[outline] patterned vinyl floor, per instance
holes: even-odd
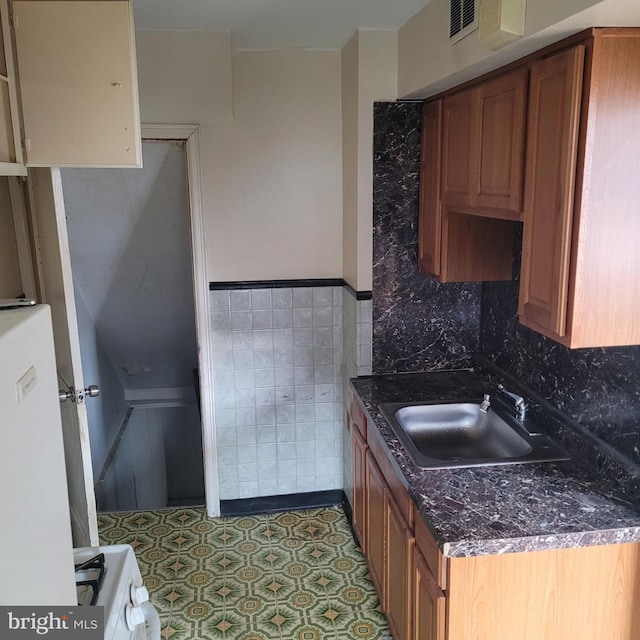
[[[344,514],[339,507],[209,520],[203,509],[173,509],[153,511],[99,514],[100,544],[128,543],[133,545],[152,602],[160,613],[163,640],[310,640],[391,639],[361,552],[354,543]]]

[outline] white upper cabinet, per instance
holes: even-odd
[[[138,167],[142,165],[140,123],[132,4],[130,0],[14,0],[12,20],[22,118],[24,163],[28,166],[117,167]]]

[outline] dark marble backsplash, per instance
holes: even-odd
[[[417,244],[420,158],[421,103],[377,103],[374,108],[373,260],[373,373],[378,374],[444,369],[470,366],[471,357],[479,348],[481,284],[441,284],[420,273],[417,266]]]
[[[571,350],[519,324],[517,314],[522,225],[516,225],[514,259],[514,281],[477,284],[441,284],[419,273],[417,266],[417,242],[420,146],[420,103],[377,103],[374,109],[373,262],[373,374],[426,371],[470,366],[472,354],[480,353],[632,461],[640,465],[640,347]]]
[[[512,376],[532,388],[548,401],[620,452],[640,464],[640,346],[590,349],[569,349],[519,324],[517,316],[520,260],[522,245],[522,225],[517,225],[514,237],[515,279],[509,282],[488,282],[483,284],[480,347],[482,354]]]

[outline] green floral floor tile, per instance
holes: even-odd
[[[355,639],[390,640],[390,635],[362,554],[353,541],[343,510],[336,507],[244,517],[209,519],[203,509],[172,509],[155,511],[99,514],[101,544],[133,544],[152,601],[161,616],[163,640],[347,640]]]

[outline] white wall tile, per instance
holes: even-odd
[[[258,310],[271,309],[272,305],[272,293],[271,289],[258,289],[254,290],[251,290],[251,308]]]
[[[229,311],[223,312],[215,312],[211,314],[211,323],[212,329],[219,330],[227,330],[231,329],[231,315]]]
[[[276,426],[266,426],[258,426],[257,431],[257,440],[258,444],[275,443],[276,441]]]
[[[280,406],[289,405],[295,405],[295,387],[291,386],[284,386],[282,387],[276,386],[275,391],[275,399],[276,407]]]
[[[257,453],[259,464],[266,462],[276,462],[276,443],[263,443],[257,445]]]
[[[281,368],[290,367],[294,366],[294,349],[274,349],[273,354],[274,366],[277,368]]]
[[[255,388],[255,374],[253,369],[248,369],[246,370],[234,370],[234,376],[235,388],[238,389]]]
[[[292,291],[290,288],[272,289],[272,304],[274,309],[285,308],[292,308]]]
[[[252,326],[253,330],[269,329],[273,328],[273,314],[271,308],[266,310],[254,310],[251,312]]]
[[[251,310],[251,292],[247,290],[232,290],[230,295],[231,307],[231,311]]]
[[[227,371],[233,369],[233,353],[232,349],[227,351],[218,351],[214,352],[212,357],[213,371]]]
[[[342,458],[345,441],[343,398],[347,375],[356,375],[360,354],[358,342],[363,346],[370,334],[371,318],[343,287],[300,287],[209,292],[214,348],[214,382],[222,497],[228,499],[340,488],[350,467]]]
[[[231,313],[231,326],[232,330],[237,331],[244,331],[252,329],[252,315],[250,311],[235,311]]]
[[[256,415],[257,425],[267,425],[267,426],[276,424],[276,417],[275,406],[262,406],[256,408]]]
[[[313,347],[313,330],[310,328],[295,328],[293,331],[293,347]]]
[[[312,287],[312,307],[333,307],[333,287]]]
[[[239,408],[239,406],[236,410],[236,421],[237,427],[247,427],[256,425],[256,414],[255,407]]]
[[[275,368],[274,383],[276,387],[289,387],[294,386],[295,382],[294,368],[290,366],[291,367]]]
[[[231,335],[232,341],[232,347],[234,351],[249,350],[253,348],[253,336],[251,331],[232,331]]]
[[[242,499],[245,498],[249,498],[253,497],[257,495],[259,490],[258,482],[256,481],[254,482],[242,482],[238,483],[238,498]]]
[[[293,347],[294,343],[294,329],[273,329],[273,348],[289,348]]]
[[[273,327],[278,329],[285,328],[293,328],[293,314],[292,309],[288,308],[289,309],[274,309],[272,317]]]
[[[292,316],[293,320],[293,328],[311,328],[313,325],[313,314],[312,309],[308,308],[294,308]]]
[[[254,360],[256,369],[269,368],[274,368],[274,351],[270,349],[260,349],[254,351]]]
[[[210,291],[210,297],[211,307],[214,312],[221,311],[228,311],[230,308],[230,292],[225,290],[220,291]]]
[[[262,483],[263,480],[273,480],[277,479],[277,466],[276,462],[268,461],[270,462],[259,462],[258,467],[259,483]]]
[[[297,487],[296,478],[281,478],[279,477],[277,482],[278,492],[279,495],[287,495],[296,493]]]
[[[233,367],[238,370],[245,369],[254,369],[254,353],[252,349],[238,350],[237,349],[233,351]]]
[[[258,478],[257,471],[257,464],[238,464],[238,482],[256,482]]]
[[[253,349],[274,349],[274,338],[272,329],[267,329],[263,330],[253,330]]]
[[[236,389],[235,393],[236,403],[236,408],[248,408],[255,407],[255,389],[251,388],[247,388],[245,389]]]
[[[302,288],[293,288],[292,292],[293,308],[311,308],[313,304],[313,293],[312,288],[304,287]]]
[[[254,375],[255,387],[258,388],[274,387],[275,383],[274,368],[263,369],[259,369],[255,368]]]

